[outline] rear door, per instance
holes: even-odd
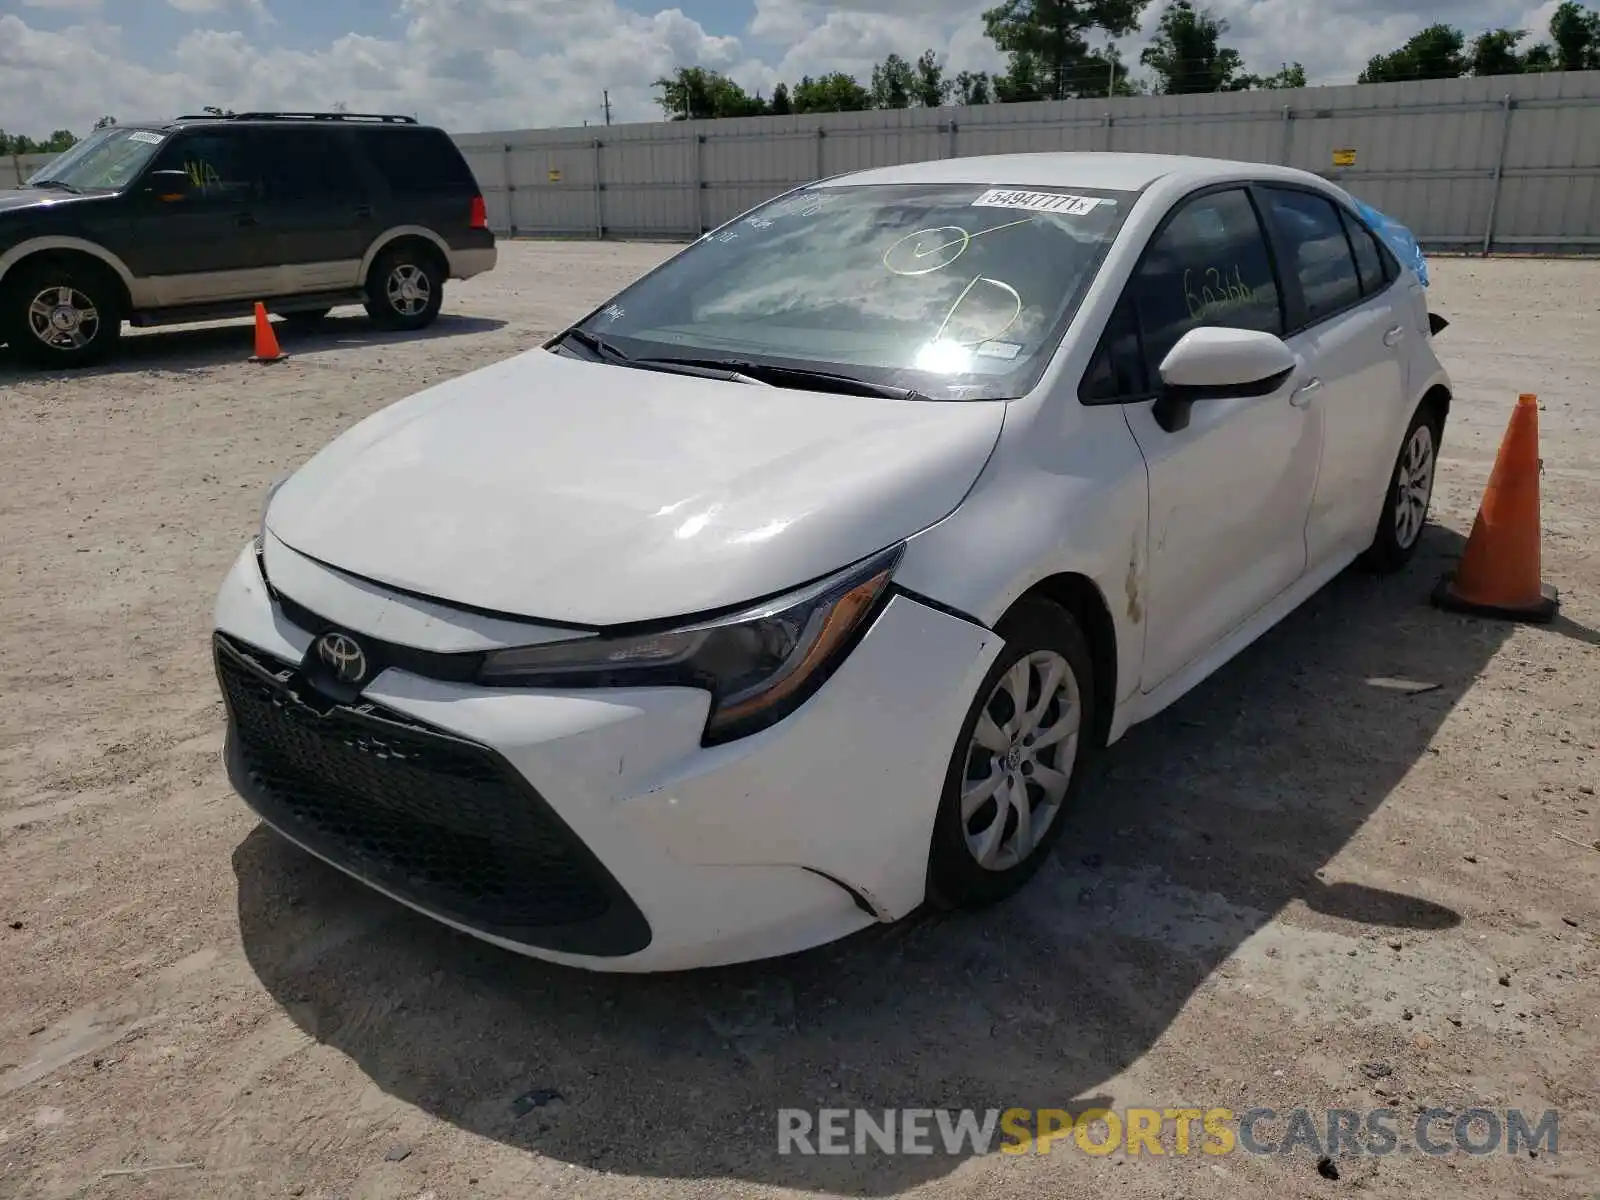
[[[1352,230],[1335,201],[1316,191],[1273,185],[1257,189],[1273,233],[1289,296],[1290,330],[1287,342],[1309,364],[1319,384],[1303,394],[1307,403],[1320,410],[1324,430],[1316,490],[1306,526],[1308,561],[1313,568],[1336,556],[1356,553],[1371,542],[1380,511],[1404,420],[1406,339],[1418,334],[1396,305],[1398,292],[1385,278],[1382,256],[1364,229]]]
[[[256,126],[264,189],[263,223],[272,236],[288,294],[351,289],[359,287],[362,258],[377,229],[374,203],[355,155],[352,132],[346,127],[287,126]]]
[[[130,197],[129,244],[124,258],[153,307],[165,307],[264,297],[277,294],[277,249],[261,223],[261,179],[246,128],[209,126],[178,133],[159,151]],[[192,189],[184,196],[158,186],[156,171],[181,171],[188,175]]]

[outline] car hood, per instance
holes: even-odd
[[[388,586],[495,612],[594,627],[706,612],[773,595],[844,566],[938,522],[960,502],[982,469],[999,435],[1006,405],[1000,401],[940,403],[821,394],[596,364],[537,349],[425,391],[369,417],[320,451],[275,492],[266,515],[267,528],[287,546],[331,566]]]
[[[37,207],[71,198],[73,194],[57,190],[35,189],[0,189],[0,211]]]

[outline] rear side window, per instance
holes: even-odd
[[[361,189],[351,166],[349,144],[340,132],[320,129],[264,129],[256,131],[260,152],[264,185],[269,198],[276,201],[299,202],[337,200],[355,197]]]
[[[1387,272],[1382,250],[1376,238],[1360,221],[1347,211],[1341,209],[1340,214],[1353,250],[1363,296],[1372,296],[1381,291],[1394,277]]]
[[[1356,263],[1338,209],[1329,199],[1302,191],[1272,188],[1262,188],[1272,222],[1288,255],[1285,270],[1293,270],[1298,277],[1306,306],[1305,324],[1313,324],[1361,301],[1362,289]]]
[[[361,144],[394,196],[477,193],[478,187],[470,169],[460,151],[444,132],[433,129],[401,128],[374,128],[360,131]]]

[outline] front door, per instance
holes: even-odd
[[[265,197],[264,224],[273,237],[284,272],[286,294],[352,289],[360,285],[361,260],[378,231],[372,202],[360,171],[352,133],[345,128],[260,127],[256,133],[261,149]]]
[[[1229,397],[1195,402],[1183,428],[1163,429],[1152,401],[1122,406],[1145,460],[1149,479],[1148,612],[1142,688],[1149,692],[1211,648],[1300,578],[1307,566],[1306,522],[1316,481],[1322,433],[1320,411],[1304,399],[1309,373],[1302,368],[1271,395]],[[1127,315],[1136,322],[1147,388],[1159,389],[1159,364],[1184,333],[1203,324],[1283,333],[1283,300],[1256,208],[1245,188],[1209,191],[1181,203],[1149,246],[1129,287]]]
[[[260,222],[260,181],[244,128],[209,127],[175,135],[153,160],[142,184],[135,189],[129,253],[124,257],[152,307],[172,307],[211,302],[265,298],[276,293],[278,277],[275,248]],[[182,171],[189,176],[190,190],[182,195],[159,187],[159,171]]]

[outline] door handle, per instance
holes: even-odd
[[[372,217],[373,213],[373,208],[369,205],[362,205],[357,207],[356,212],[357,217],[364,219]]]
[[[1305,384],[1291,392],[1290,403],[1297,408],[1306,408],[1323,385],[1320,378],[1312,378]]]
[[[1393,347],[1402,340],[1405,334],[1405,329],[1403,325],[1396,325],[1385,332],[1383,339],[1384,345],[1388,347]]]

